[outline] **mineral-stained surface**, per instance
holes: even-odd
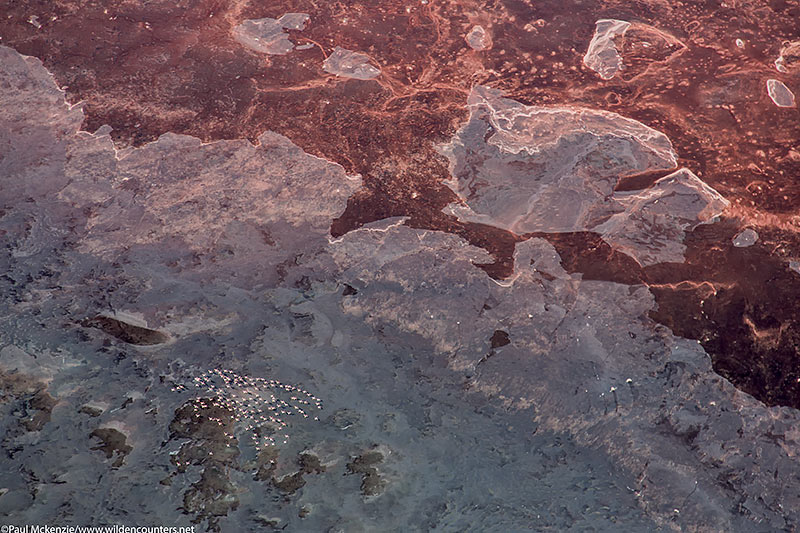
[[[800,269],[797,209],[800,124],[798,118],[800,6],[796,1],[758,3],[582,2],[215,2],[20,2],[0,5],[0,335],[0,514],[14,524],[159,526],[192,524],[209,531],[792,531],[800,528],[800,372],[798,368]]]

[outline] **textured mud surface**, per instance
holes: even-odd
[[[799,3],[544,2],[421,3],[241,2],[12,2],[0,11],[0,266],[0,425],[0,512],[21,523],[154,525],[194,523],[211,530],[364,531],[420,530],[791,531],[799,527],[800,373],[796,364],[800,334],[795,302],[800,291],[797,205],[800,123],[795,97],[800,89]]]

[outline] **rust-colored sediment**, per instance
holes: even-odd
[[[783,74],[772,65],[785,42],[800,37],[800,1],[712,2],[517,0],[438,2],[357,1],[353,2],[279,1],[269,3],[219,0],[134,2],[58,0],[46,3],[23,0],[0,6],[0,42],[41,59],[73,102],[85,101],[85,129],[92,131],[108,123],[118,145],[141,145],[168,131],[190,134],[205,140],[242,137],[254,140],[266,129],[283,134],[308,152],[340,163],[347,171],[364,176],[364,186],[330,230],[335,236],[387,216],[408,215],[410,225],[453,232],[493,253],[497,262],[483,267],[497,278],[509,274],[516,235],[490,227],[460,222],[440,212],[455,196],[441,183],[448,173],[447,161],[435,151],[435,144],[447,141],[467,115],[465,98],[473,84],[488,84],[525,103],[582,105],[621,113],[668,134],[685,165],[733,202],[722,223],[700,227],[687,237],[687,263],[642,267],[592,234],[544,235],[556,246],[568,268],[589,278],[648,284],[659,302],[653,317],[683,336],[700,340],[712,356],[716,370],[766,403],[800,406],[796,367],[798,326],[794,303],[800,292],[800,276],[787,267],[787,261],[799,257],[796,214],[800,189],[800,116],[796,108],[778,108],[768,98],[763,83],[772,77],[800,90],[800,69],[795,65]],[[289,32],[294,43],[314,45],[279,57],[248,51],[230,37],[232,28],[246,19],[280,16],[288,11],[310,14],[306,30]],[[616,42],[626,69],[606,82],[580,63],[599,18],[617,18],[634,23]],[[374,81],[340,79],[322,71],[322,62],[335,46],[366,53],[382,72]],[[463,36],[477,23],[488,31],[493,47],[479,52],[469,48]],[[733,248],[731,238],[743,225],[751,225],[761,236],[750,248]],[[619,185],[622,190],[645,186],[660,176],[642,174]]]

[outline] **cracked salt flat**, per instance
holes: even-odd
[[[288,33],[284,30],[302,30],[310,17],[306,14],[300,13],[288,13],[277,19],[267,18],[246,20],[234,28],[233,33],[235,40],[254,51],[275,55],[285,55],[296,47],[288,38]]]
[[[363,80],[368,80],[376,77],[380,74],[380,70],[369,63],[370,58],[365,54],[348,50],[337,46],[330,55],[323,63],[323,69],[327,72],[337,76]]]

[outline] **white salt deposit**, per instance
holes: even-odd
[[[596,22],[595,34],[583,59],[585,65],[599,74],[602,79],[607,80],[612,78],[622,69],[622,58],[614,42],[614,38],[624,35],[631,24],[625,21],[612,19],[601,19]]]
[[[747,247],[751,246],[756,243],[759,237],[756,231],[750,228],[746,228],[737,234],[732,240],[733,246],[738,247]]]
[[[337,76],[363,80],[368,80],[376,77],[380,74],[380,70],[369,63],[369,57],[365,54],[348,50],[337,46],[328,58],[323,62],[323,69],[328,72]]]
[[[785,84],[778,80],[774,79],[769,79],[766,83],[769,96],[775,105],[779,107],[795,107],[795,97],[793,93]]]
[[[476,25],[468,33],[465,38],[466,41],[471,48],[477,51],[481,51],[490,48],[492,44],[491,39],[484,28],[480,25]]]
[[[234,28],[233,33],[234,39],[241,44],[255,51],[272,55],[285,55],[294,49],[294,44],[289,40],[287,30],[302,30],[309,19],[309,15],[302,13],[288,13],[277,19],[267,18],[247,20]]]

